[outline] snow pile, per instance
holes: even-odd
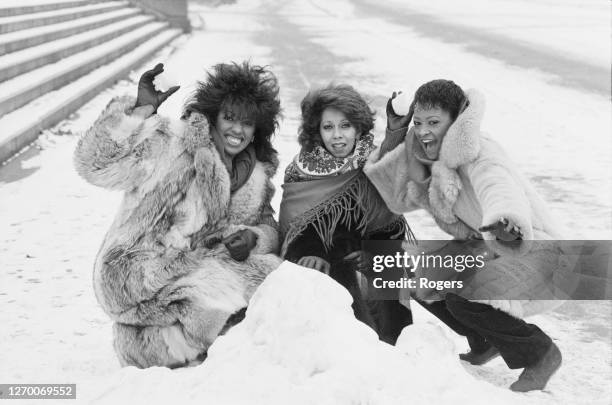
[[[488,404],[494,395],[498,404],[517,402],[516,394],[474,379],[463,369],[452,349],[453,345],[438,326],[425,324],[406,328],[401,336],[399,349],[379,341],[373,331],[355,319],[350,306],[351,298],[347,291],[328,277],[318,272],[286,262],[269,276],[252,298],[245,320],[216,342],[209,351],[209,358],[199,367],[174,371],[158,368],[143,370],[128,367],[116,374],[103,393],[92,398],[93,403],[119,403],[124,402],[148,404],[161,403],[266,404],[379,404],[424,403],[453,404],[461,403]],[[480,392],[476,399],[473,392]]]

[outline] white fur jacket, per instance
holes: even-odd
[[[502,217],[510,219],[519,226],[524,235],[523,240],[539,240],[562,239],[561,232],[549,214],[547,208],[530,183],[520,174],[499,145],[480,130],[485,107],[483,96],[476,89],[465,92],[469,100],[469,105],[450,127],[442,142],[439,158],[431,167],[431,178],[422,185],[410,180],[408,159],[414,159],[413,150],[407,150],[407,142],[399,145],[379,159],[379,150],[373,152],[363,170],[378,190],[390,209],[397,214],[423,208],[433,216],[440,228],[457,239],[467,239],[477,235],[487,240],[490,247],[500,252],[506,251],[507,247],[495,240],[495,236],[489,232],[479,233],[478,228],[495,222]],[[532,244],[524,241],[515,253],[528,254]],[[505,274],[517,273],[516,269],[506,269]],[[521,311],[509,311],[516,314]]]
[[[278,232],[269,203],[275,191],[271,179],[278,165],[258,161],[246,183],[231,195],[229,176],[209,136],[208,122],[203,115],[193,112],[187,120],[171,121],[158,115],[143,119],[130,115],[135,98],[121,97],[111,101],[106,109],[78,143],[74,158],[77,171],[86,180],[95,186],[124,191],[124,198],[114,221],[106,236],[97,258],[94,270],[94,286],[98,300],[107,313],[115,320],[128,323],[138,323],[142,319],[127,319],[122,316],[128,308],[152,298],[170,282],[191,271],[203,254],[208,254],[202,245],[210,236],[224,237],[240,229],[248,228],[258,235],[257,243],[251,254],[278,254]],[[261,275],[253,275],[252,279],[259,279]]]

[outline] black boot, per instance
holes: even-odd
[[[485,339],[481,336],[474,333],[466,335],[470,349],[470,351],[459,355],[460,359],[474,365],[483,365],[499,355],[499,351]]]
[[[549,349],[539,361],[533,365],[525,368],[519,377],[519,379],[510,386],[510,390],[518,392],[526,392],[534,390],[542,390],[555,372],[559,369],[562,362],[562,356],[558,347],[553,342]]]
[[[489,348],[482,352],[475,352],[473,349],[466,353],[459,354],[459,358],[464,361],[466,361],[473,365],[481,365],[485,364],[496,357],[500,355],[498,349],[491,345]]]

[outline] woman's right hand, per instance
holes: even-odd
[[[174,86],[170,88],[165,92],[162,92],[156,89],[153,81],[156,76],[163,72],[163,63],[158,63],[154,68],[144,73],[141,77],[138,84],[138,93],[135,108],[143,107],[148,105],[153,107],[153,113],[156,113],[159,106],[169,97],[178,90],[180,86]]]
[[[316,256],[304,256],[298,260],[297,264],[306,267],[314,269],[329,275],[330,269],[330,265],[327,261],[320,257]]]
[[[400,115],[396,113],[392,102],[400,93],[394,91],[391,96],[388,100],[386,107],[387,123],[387,128],[389,131],[393,131],[404,128],[407,130],[407,128],[412,118],[412,111],[410,111],[405,115]],[[404,135],[406,133],[404,130]]]
[[[395,111],[392,102],[394,98],[396,98],[398,93],[394,92],[388,100],[386,108],[387,122],[387,127],[385,133],[385,137],[382,142],[380,148],[379,158],[381,158],[388,152],[394,149],[404,141],[408,128],[408,127],[413,115],[411,111],[405,115],[398,115]]]
[[[516,240],[522,240],[524,235],[519,226],[509,219],[502,217],[497,221],[486,225],[479,228],[479,232],[490,232],[499,240],[508,242]]]

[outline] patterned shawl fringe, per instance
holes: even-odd
[[[285,237],[281,253],[283,257],[290,243],[306,229],[308,225],[312,224],[327,251],[332,248],[332,238],[337,225],[341,223],[349,228],[354,224],[362,236],[368,231],[367,227],[375,216],[381,210],[388,210],[383,201],[373,192],[372,187],[365,176],[360,175],[350,184],[322,203],[292,221]],[[416,239],[403,215],[399,221],[403,223],[402,230],[398,232],[398,236],[403,233],[406,240],[416,245]],[[398,222],[394,221],[378,229],[390,228]]]

